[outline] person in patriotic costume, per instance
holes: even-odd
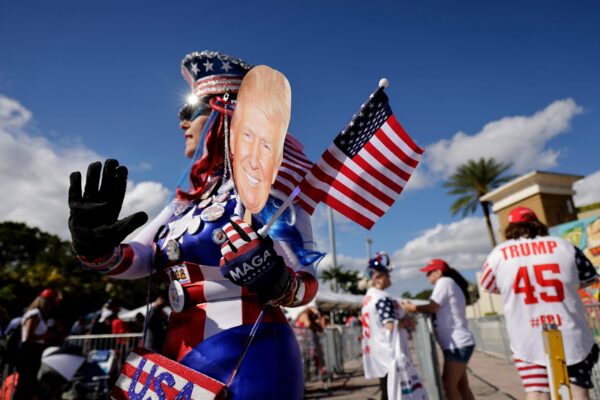
[[[599,350],[585,317],[586,313],[578,289],[597,282],[598,274],[583,252],[564,239],[548,235],[547,227],[539,221],[534,211],[526,207],[517,207],[508,214],[508,225],[505,231],[506,241],[495,247],[488,256],[482,270],[481,287],[487,291],[501,294],[511,347],[528,399],[550,399],[542,332],[542,325],[555,325],[561,331],[570,383],[572,399],[589,399],[588,390],[593,387],[591,378],[592,368],[597,361]]]
[[[398,303],[386,290],[391,284],[390,275],[391,265],[386,253],[379,253],[370,260],[366,272],[371,286],[366,292],[361,310],[363,331],[362,340],[364,374],[367,379],[379,378],[382,395],[382,400],[387,400],[387,375],[393,360],[394,354],[392,340],[392,332],[396,323],[403,318],[404,313],[400,308]],[[397,326],[403,329],[403,324]],[[402,329],[403,334],[406,335],[406,331]],[[409,354],[407,347],[404,351]]]
[[[127,169],[115,160],[106,161],[103,168],[99,161],[89,166],[84,190],[82,195],[80,172],[72,173],[69,194],[70,215],[69,222],[75,251],[84,266],[117,279],[138,279],[157,272],[170,282],[169,297],[173,309],[162,354],[187,367],[226,383],[246,346],[250,333],[262,310],[264,314],[239,370],[228,389],[230,399],[301,399],[303,394],[303,372],[298,343],[279,306],[293,307],[306,304],[315,297],[317,286],[314,263],[322,255],[312,250],[312,230],[309,215],[296,205],[283,212],[264,239],[256,233],[269,219],[281,204],[286,192],[285,185],[275,184],[263,210],[246,223],[240,218],[245,214],[232,178],[229,128],[237,94],[243,78],[252,67],[244,61],[216,52],[204,51],[188,54],[181,63],[182,72],[197,100],[185,106],[180,113],[180,126],[185,132],[185,156],[192,159],[189,190],[178,189],[175,199],[128,244],[120,243],[128,235],[147,221],[147,215],[141,211],[118,221],[127,179]],[[286,138],[282,171],[285,167],[287,153],[303,164],[300,144]]]

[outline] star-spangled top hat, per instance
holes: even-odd
[[[210,95],[221,94],[227,92],[234,94],[238,92],[244,75],[253,67],[244,61],[218,52],[205,50],[205,51],[190,53],[184,57],[181,63],[181,70],[184,77],[192,89],[193,94],[199,98]]]

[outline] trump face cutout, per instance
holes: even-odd
[[[254,214],[260,212],[266,203],[272,185],[275,181],[282,159],[284,142],[290,120],[291,106],[291,91],[289,83],[283,74],[267,66],[257,66],[250,70],[243,80],[238,94],[236,108],[232,118],[231,129],[231,152],[233,160],[233,170],[235,185],[241,200],[247,210]]]

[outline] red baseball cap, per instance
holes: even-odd
[[[529,208],[525,207],[515,207],[508,215],[508,220],[509,224],[512,223],[528,222],[539,221],[534,211]]]
[[[426,266],[420,269],[421,272],[423,272],[427,273],[435,270],[439,270],[442,272],[449,270],[449,266],[444,260],[440,259],[433,259],[429,261],[429,262]]]
[[[54,289],[50,288],[47,288],[45,289],[38,295],[46,299],[54,299],[58,298],[58,294]]]

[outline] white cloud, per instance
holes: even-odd
[[[423,163],[417,170],[408,185],[407,189],[418,189],[435,184],[439,180],[447,178],[459,165],[470,159],[487,158],[492,157],[499,161],[507,163],[512,161],[514,173],[522,173],[537,169],[546,169],[556,166],[562,150],[548,147],[548,142],[555,137],[569,130],[571,121],[575,116],[583,112],[583,108],[577,104],[572,98],[556,100],[545,108],[529,116],[518,116],[506,117],[487,123],[482,130],[473,135],[458,131],[451,139],[444,139],[427,146]]]
[[[41,136],[33,135],[27,132],[27,123],[32,119],[32,113],[15,100],[0,95],[0,185],[4,197],[0,203],[0,221],[18,221],[58,235],[65,239],[69,238],[67,224],[68,214],[67,197],[69,174],[73,171],[85,171],[89,162],[106,159],[92,150],[76,144],[58,146]],[[143,210],[149,213],[151,217],[157,214],[168,199],[168,190],[158,183],[152,182],[142,182],[137,184],[130,184],[125,201],[123,214],[131,210]]]
[[[600,170],[587,176],[574,184],[574,188],[577,194],[574,197],[574,202],[576,206],[583,206],[591,204],[596,202],[600,202]]]
[[[454,268],[461,270],[479,268],[483,265],[485,258],[492,248],[490,243],[484,218],[469,217],[449,224],[439,224],[432,228],[426,230],[417,237],[409,241],[400,249],[393,253],[392,260],[397,267],[393,274],[401,279],[411,278],[420,274],[419,268],[425,265],[431,258],[441,258],[445,260]],[[497,221],[493,217],[492,222],[496,234]]]
[[[490,243],[484,218],[469,217],[449,224],[439,224],[422,232],[399,249],[390,253],[392,264],[396,266],[392,273],[392,283],[391,292],[398,295],[402,292],[407,290],[413,293],[420,291],[414,287],[423,287],[427,284],[419,269],[427,263],[431,258],[441,258],[447,261],[450,266],[459,270],[480,269],[492,248]],[[345,270],[354,270],[363,272],[367,264],[367,259],[347,256],[343,254],[337,254],[337,264],[342,265]],[[319,266],[319,270],[330,268],[332,264],[331,254],[327,254]],[[497,237],[498,222],[494,214],[492,215],[492,224]]]

